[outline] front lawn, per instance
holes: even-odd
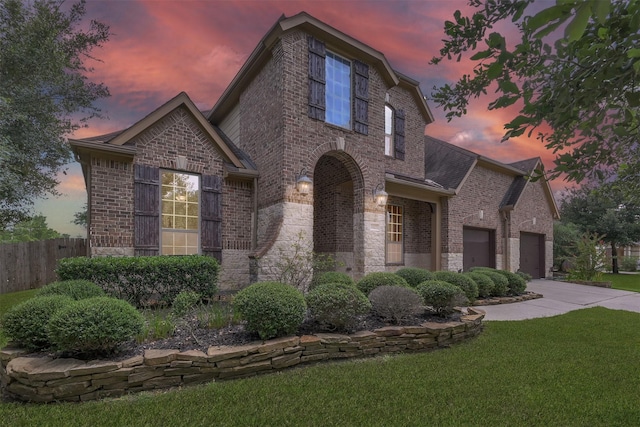
[[[154,394],[146,393],[107,401],[78,404],[27,405],[14,403],[0,403],[0,426],[168,425],[271,426],[400,426],[427,425],[450,426],[494,425],[589,426],[635,425],[640,418],[640,353],[637,346],[640,341],[640,314],[597,307],[568,313],[561,316],[514,322],[487,322],[485,331],[475,340],[440,351],[317,365],[271,375],[211,384]]]
[[[603,280],[612,282],[612,288],[622,290],[632,291],[636,292],[640,292],[640,274],[623,274],[603,273]]]

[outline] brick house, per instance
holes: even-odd
[[[201,113],[183,92],[128,129],[106,135],[69,141],[83,168],[88,193],[90,256],[202,253],[217,257],[223,265],[221,283],[231,290],[268,277],[266,267],[301,237],[315,252],[329,254],[340,261],[341,269],[358,278],[372,271],[393,271],[403,266],[456,270],[476,265],[488,265],[515,271],[522,267],[537,277],[544,277],[552,265],[552,221],[559,215],[547,181],[528,181],[526,176],[541,166],[538,158],[507,165],[425,136],[425,127],[434,120],[417,82],[395,71],[381,53],[303,12],[290,18],[282,17],[266,34],[210,112]]]

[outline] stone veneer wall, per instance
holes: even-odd
[[[3,390],[12,398],[31,402],[86,401],[119,396],[129,393],[252,376],[261,373],[274,372],[295,366],[334,359],[358,358],[367,356],[412,351],[422,351],[446,347],[478,335],[481,331],[484,311],[469,307],[469,314],[462,316],[461,321],[442,323],[427,322],[417,326],[391,326],[369,331],[361,331],[350,335],[322,334],[286,337],[238,347],[210,347],[206,353],[198,350],[146,350],[144,354],[122,361],[95,360],[87,362],[75,359],[53,359],[49,357],[23,357],[25,350],[6,348],[0,351],[0,378]]]

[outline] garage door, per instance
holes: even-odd
[[[495,268],[495,234],[494,230],[480,229],[464,227],[463,230],[463,267],[466,272],[473,267],[482,266]]]
[[[535,279],[545,277],[545,269],[544,262],[545,258],[544,235],[540,234],[529,233],[521,232],[520,237],[520,270],[531,275]]]

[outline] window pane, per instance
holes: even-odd
[[[351,65],[349,61],[327,51],[326,58],[326,89],[325,93],[326,99],[326,121],[333,124],[347,128],[350,128],[351,100]]]
[[[190,254],[197,254],[199,250],[198,240],[199,222],[199,176],[165,171],[162,175],[161,200],[162,224],[162,253],[167,255]]]
[[[399,264],[403,262],[403,236],[402,232],[403,210],[402,206],[387,205],[387,220],[386,253],[386,262],[390,264]]]

